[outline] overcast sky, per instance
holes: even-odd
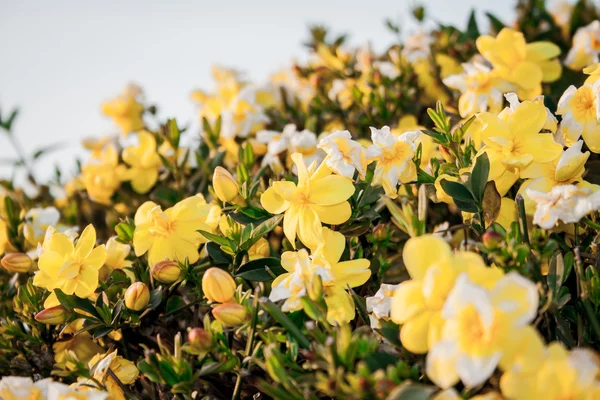
[[[289,64],[293,57],[303,57],[302,41],[307,38],[307,24],[324,23],[336,32],[349,32],[352,45],[370,41],[376,50],[384,48],[395,38],[383,24],[386,17],[400,21],[405,34],[415,31],[415,24],[408,15],[413,0],[365,0],[241,1],[115,1],[88,1],[70,0],[38,1],[0,0],[0,110],[4,116],[15,105],[22,109],[14,130],[25,148],[32,150],[55,142],[65,142],[65,149],[51,155],[36,166],[36,174],[46,178],[56,162],[67,171],[74,166],[74,155],[83,153],[78,140],[87,136],[98,136],[116,131],[111,121],[102,116],[99,107],[102,101],[119,93],[127,82],[135,81],[143,87],[148,99],[158,104],[161,117],[176,117],[183,122],[194,121],[196,114],[188,95],[193,88],[212,88],[210,68],[215,63],[244,69],[253,79],[263,79],[271,72]],[[464,27],[471,7],[483,7],[505,21],[512,21],[514,1],[430,0],[419,2],[426,5],[430,19]],[[11,157],[12,151],[6,138],[0,135],[0,159]],[[0,175],[6,177],[10,170],[0,167]]]

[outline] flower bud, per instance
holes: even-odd
[[[231,275],[226,271],[219,268],[213,267],[205,271],[202,280],[202,287],[204,294],[208,300],[212,302],[225,303],[230,301],[233,299],[237,285]]]
[[[254,260],[262,258],[269,257],[270,251],[269,242],[264,238],[260,238],[257,242],[248,249],[249,260]]]
[[[213,316],[220,322],[224,325],[230,327],[236,326],[241,324],[245,321],[247,317],[247,313],[244,307],[239,304],[235,303],[228,303],[224,304],[221,304],[214,308],[212,311]]]
[[[485,232],[482,236],[482,242],[485,248],[491,250],[495,249],[500,244],[502,240],[502,236],[498,233],[494,231],[487,231],[489,232]]]
[[[238,196],[239,188],[238,184],[230,173],[225,169],[219,166],[215,170],[213,176],[213,184],[214,190],[217,196],[221,201],[226,202],[232,202]]]
[[[447,147],[440,145],[439,146],[439,150],[442,156],[447,163],[454,163],[455,159],[454,155],[452,155],[450,151]]]
[[[178,280],[181,275],[181,270],[177,262],[169,260],[165,260],[157,263],[151,269],[151,273],[154,279],[160,282],[168,284],[172,283]]]
[[[26,273],[32,271],[33,263],[31,259],[27,254],[21,253],[9,253],[4,256],[0,262],[4,268],[10,272],[15,273]]]
[[[135,311],[139,311],[146,307],[150,300],[150,293],[148,287],[144,283],[140,282],[136,282],[130,285],[125,294],[125,303],[126,307],[130,309]]]
[[[190,344],[195,350],[204,351],[209,351],[212,347],[212,335],[208,332],[201,328],[192,328],[188,333],[188,340]]]
[[[63,306],[59,305],[60,306],[56,306],[44,309],[35,315],[35,320],[44,324],[49,325],[58,325],[63,323],[67,320],[68,312]]]

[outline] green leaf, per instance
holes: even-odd
[[[206,244],[206,248],[209,255],[213,260],[215,264],[220,265],[227,265],[231,264],[233,260],[231,256],[223,251],[217,243],[213,242],[209,242]]]
[[[429,130],[422,130],[421,132],[433,138],[439,142],[440,143],[447,143],[446,137],[440,133]]]
[[[165,311],[166,314],[170,314],[174,311],[183,306],[185,303],[181,296],[171,296],[167,301]]]
[[[349,288],[350,292],[355,304],[357,311],[358,309],[358,314],[362,320],[365,324],[369,325],[370,323],[369,315],[366,306],[366,302],[364,298],[364,297],[357,295],[355,291],[353,289]]]
[[[287,329],[288,333],[297,341],[300,347],[306,349],[310,347],[310,342],[308,339],[300,330],[289,318],[288,316],[283,313],[279,307],[265,297],[262,297],[259,301],[265,310],[282,326]]]
[[[499,33],[505,26],[499,19],[492,14],[490,13],[488,13],[484,14],[488,17],[490,24],[490,25],[495,33]]]
[[[381,351],[376,351],[363,358],[371,372],[374,372],[378,370],[384,370],[387,366],[391,365],[395,365],[398,361],[398,357],[397,355]]]
[[[388,396],[385,400],[429,400],[437,388],[433,386],[428,386],[420,384],[415,384],[411,382],[407,382],[395,388]]]
[[[466,33],[469,37],[473,39],[477,39],[480,35],[480,33],[477,22],[474,8],[471,12],[467,25]]]
[[[262,282],[269,281],[274,279],[273,275],[277,276],[286,272],[281,265],[281,259],[268,257],[267,258],[262,258],[245,263],[236,271],[235,276],[244,278],[251,281]]]
[[[475,203],[471,202],[466,202],[455,199],[454,200],[454,201],[457,207],[462,211],[466,212],[475,213],[479,211],[478,207]]]
[[[101,338],[107,335],[113,331],[113,328],[110,326],[102,326],[104,327],[100,327],[93,330],[93,339],[96,340]]]
[[[63,306],[71,311],[80,310],[84,311],[92,315],[98,319],[101,319],[100,315],[90,300],[80,298],[74,295],[66,295],[63,291],[59,289],[55,289],[54,291],[59,301]]]
[[[464,202],[469,203],[473,203],[475,199],[467,187],[460,183],[447,180],[448,179],[441,179],[440,183],[444,191],[451,197],[456,201]]]
[[[166,185],[160,185],[151,193],[150,198],[154,201],[164,204],[166,204],[170,206],[176,204],[179,200],[179,195],[177,191],[173,189]]]
[[[177,123],[176,119],[169,119],[167,122],[167,137],[172,147],[176,150],[178,149],[180,140],[181,132],[177,124]]]
[[[564,279],[565,269],[565,265],[563,257],[561,252],[557,250],[553,255],[550,261],[548,273],[547,278],[547,283],[552,295],[553,301],[558,301],[558,295]]]
[[[272,217],[255,227],[252,232],[251,235],[252,238],[260,238],[264,236],[271,231],[280,224],[283,219],[284,215],[280,214]]]
[[[222,246],[225,246],[230,247],[231,243],[229,239],[225,237],[215,234],[202,230],[198,230],[205,238]]]
[[[119,223],[115,227],[115,231],[118,237],[122,242],[127,244],[132,242],[135,229],[135,225],[134,225],[133,221],[128,220]]]
[[[475,198],[478,202],[482,202],[488,179],[490,168],[490,164],[488,156],[485,152],[478,157],[476,158],[474,167],[468,180],[467,183],[471,190]]]

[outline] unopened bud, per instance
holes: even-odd
[[[125,305],[130,309],[134,311],[139,311],[146,307],[150,300],[150,293],[148,287],[144,283],[140,282],[136,282],[130,285],[125,294]]]
[[[442,156],[447,163],[454,163],[455,159],[454,155],[451,154],[450,150],[446,147],[442,145],[439,145],[439,150]]]
[[[492,250],[496,248],[500,244],[502,240],[502,236],[498,233],[494,231],[488,231],[483,234],[482,238],[482,242],[485,248]]]
[[[10,272],[15,273],[26,273],[32,271],[33,263],[31,259],[27,254],[21,253],[9,253],[4,256],[0,262],[4,268]]]
[[[58,325],[64,323],[67,319],[68,315],[68,311],[63,306],[59,305],[54,307],[47,308],[41,311],[35,315],[35,320],[41,323],[48,325]]]
[[[220,322],[224,325],[230,327],[241,325],[247,318],[247,313],[244,307],[239,304],[235,303],[228,303],[224,304],[221,304],[214,308],[212,311],[213,316]]]
[[[248,249],[248,255],[250,260],[254,260],[262,258],[269,257],[270,251],[269,242],[264,238],[260,238],[257,242]]]
[[[205,271],[202,280],[202,289],[207,299],[212,302],[225,303],[229,302],[233,299],[235,292],[237,286],[232,276],[226,271],[217,267],[213,267]]]
[[[192,328],[188,333],[188,340],[191,345],[197,350],[202,351],[207,351],[211,349],[212,345],[212,335],[204,329],[200,328]]]
[[[374,239],[377,241],[382,241],[388,238],[389,234],[389,229],[387,225],[382,224],[378,224],[378,225],[374,227],[373,232],[372,234]]]
[[[224,202],[231,202],[237,198],[239,190],[239,186],[231,174],[227,170],[222,167],[218,166],[215,170],[213,176],[213,185],[215,193],[220,200]]]
[[[152,267],[151,272],[154,279],[160,282],[169,284],[174,282],[178,280],[181,275],[181,270],[177,262],[169,260],[165,260],[157,263]]]

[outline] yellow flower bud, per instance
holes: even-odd
[[[212,335],[204,329],[200,328],[192,328],[188,333],[188,340],[191,346],[196,350],[205,352],[210,350],[212,346]]]
[[[214,190],[217,196],[221,201],[226,202],[232,202],[238,196],[239,188],[238,184],[230,173],[225,169],[219,166],[215,170],[213,176],[213,184]]]
[[[204,294],[208,300],[212,302],[225,303],[232,300],[237,286],[231,275],[226,271],[220,268],[212,267],[205,272],[202,281],[202,287]]]
[[[59,305],[54,307],[47,308],[41,311],[35,315],[35,320],[44,324],[49,325],[58,325],[63,323],[67,320],[68,312],[64,307]]]
[[[139,311],[146,307],[150,300],[150,293],[148,287],[144,283],[140,282],[135,282],[128,288],[125,294],[125,305],[130,309],[135,311]]]
[[[181,270],[177,262],[169,260],[165,260],[158,263],[153,266],[151,270],[151,273],[154,279],[160,282],[169,284],[174,282],[178,280],[181,275]]]
[[[228,303],[224,304],[221,304],[214,308],[212,311],[213,316],[220,322],[224,325],[230,327],[236,326],[241,324],[245,321],[247,317],[247,313],[244,307],[239,304],[235,303]]]
[[[254,260],[262,258],[269,257],[270,251],[269,243],[265,238],[260,238],[257,242],[248,249],[249,260]]]
[[[0,262],[4,268],[10,272],[17,273],[26,273],[32,271],[33,263],[31,259],[27,254],[21,253],[9,253],[4,256]]]

